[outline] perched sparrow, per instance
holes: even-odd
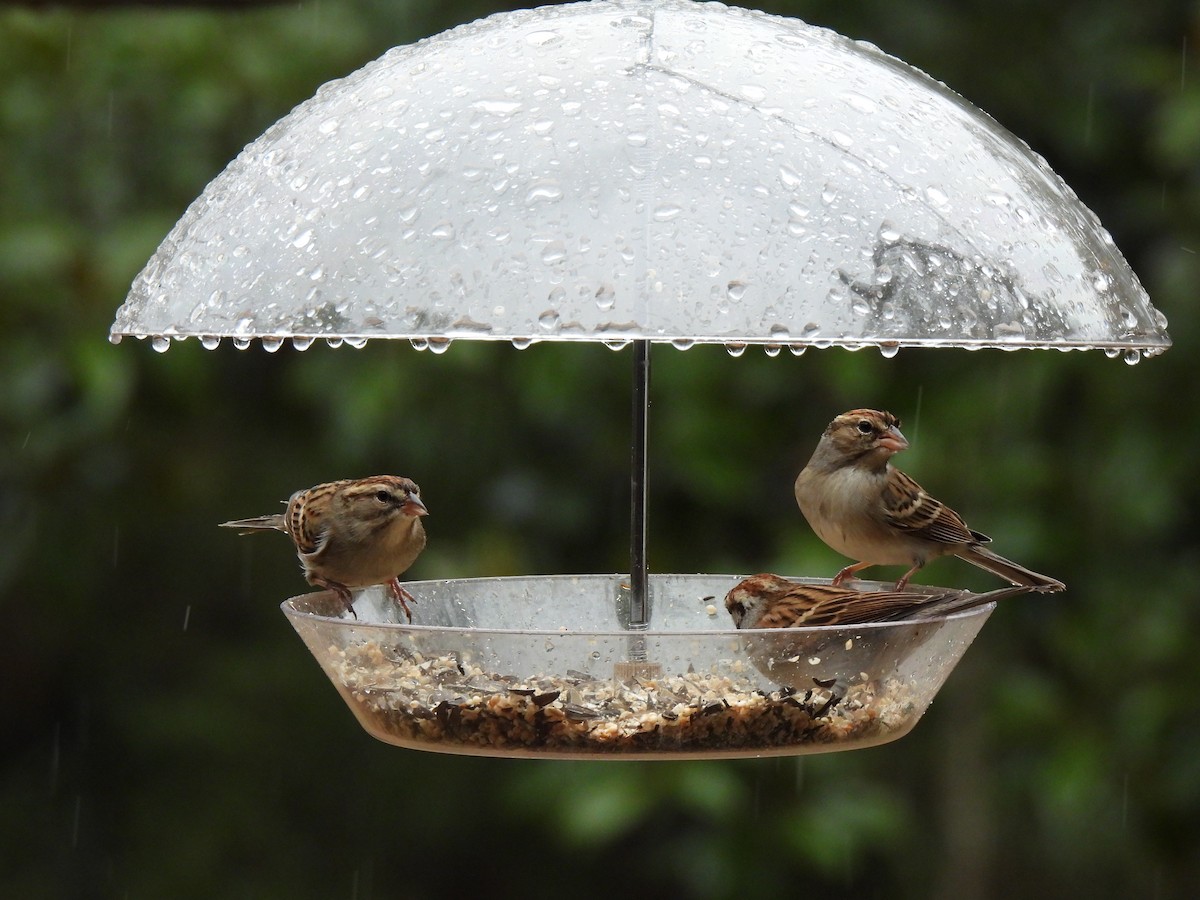
[[[899,420],[891,413],[858,408],[837,417],[826,429],[813,455],[795,482],[795,495],[801,511],[819,537],[833,549],[858,561],[842,569],[832,581],[839,586],[850,576],[873,565],[904,565],[912,567],[896,582],[896,590],[903,590],[912,576],[930,560],[945,555],[954,555],[1014,583],[1045,592],[1064,590],[1063,582],[1034,572],[985,549],[991,538],[969,529],[957,513],[929,495],[907,475],[890,465],[890,457],[909,446],[899,429]]]
[[[308,583],[334,591],[354,616],[350,589],[385,583],[411,622],[412,616],[405,600],[416,601],[399,583],[398,576],[409,568],[426,545],[426,538],[420,518],[428,514],[417,485],[409,478],[383,475],[360,479],[329,482],[295,492],[287,502],[285,513],[221,523],[221,527],[239,528],[243,534],[264,530],[280,530],[292,538]]]
[[[737,628],[745,630],[822,626],[852,626],[896,621],[894,628],[878,629],[819,631],[796,634],[757,635],[747,651],[754,665],[772,680],[799,689],[832,680],[848,681],[864,673],[871,679],[893,672],[942,626],[929,620],[1035,590],[1030,586],[1008,587],[978,595],[967,591],[916,588],[905,591],[865,591],[833,585],[795,582],[770,573],[747,577],[728,592],[724,602]]]

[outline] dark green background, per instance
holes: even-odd
[[[99,12],[0,8],[0,603],[0,895],[7,897],[450,897],[483,878],[488,896],[1192,897],[1200,895],[1200,665],[1198,616],[1196,287],[1200,266],[1200,7],[1195,2],[992,2],[955,0],[771,3],[768,8],[871,41],[946,82],[1039,150],[1110,230],[1169,322],[1175,348],[1132,369],[1099,353],[827,352],[732,359],[721,348],[656,349],[651,435],[651,566],[658,571],[831,573],[844,561],[818,544],[795,508],[789,486],[827,420],[849,406],[886,406],[902,416],[914,445],[901,461],[930,490],[953,503],[1005,553],[1070,584],[1065,596],[1016,600],[996,613],[914,734],[882,749],[806,758],[697,763],[548,763],[443,757],[388,748],[363,733],[277,608],[283,598],[306,589],[285,538],[238,539],[216,522],[271,511],[296,488],[339,477],[395,471],[418,479],[430,508],[430,546],[409,577],[617,571],[626,567],[629,351],[542,344],[528,350],[458,343],[440,358],[381,341],[360,350],[205,351],[190,341],[161,356],[137,341],[111,346],[106,332],[130,282],[187,205],[242,147],[322,84],[401,44],[499,9],[486,2],[446,4],[323,0],[242,12],[137,8]],[[922,581],[983,587],[996,582],[953,559],[930,566]]]

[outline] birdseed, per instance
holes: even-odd
[[[802,691],[786,687],[766,691],[741,674],[660,674],[624,682],[572,670],[563,675],[540,674],[526,678],[491,672],[455,655],[429,656],[368,641],[345,649],[330,647],[331,673],[373,735],[391,743],[448,752],[489,754],[587,756],[710,754],[745,755],[842,749],[885,742],[906,733],[924,709],[915,702],[911,688],[894,678],[878,681],[863,679],[849,685],[823,680]]]

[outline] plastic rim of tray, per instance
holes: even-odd
[[[862,748],[896,740],[913,728],[992,611],[994,604],[938,618],[857,625],[739,631],[733,628],[722,601],[740,575],[651,574],[652,627],[641,631],[624,630],[619,622],[628,576],[616,574],[478,578],[405,583],[416,600],[412,625],[381,587],[358,593],[352,618],[329,591],[310,593],[286,600],[281,607],[368,734],[392,745],[439,752],[495,756],[592,759],[669,759],[786,755]],[[866,581],[866,590],[890,586]],[[828,583],[827,579],[799,578],[808,583]]]

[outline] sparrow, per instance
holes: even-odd
[[[868,591],[832,584],[817,584],[792,581],[777,575],[765,573],[745,578],[726,594],[725,605],[737,629],[833,626],[940,617],[1036,590],[1033,586],[1013,586],[981,594],[960,590],[936,590]]]
[[[1002,557],[983,546],[992,540],[986,535],[970,529],[956,511],[926,493],[913,479],[891,465],[890,458],[908,447],[897,417],[888,412],[857,408],[836,417],[825,430],[813,455],[795,482],[795,496],[802,513],[818,536],[831,548],[858,561],[844,568],[832,579],[835,587],[865,568],[876,565],[902,565],[911,566],[895,585],[897,591],[903,590],[911,577],[931,559],[952,554],[1013,583],[1046,593],[1065,589],[1063,582],[1035,572]]]
[[[308,583],[334,591],[353,616],[351,589],[385,583],[411,623],[412,615],[406,601],[416,601],[401,585],[397,577],[409,568],[426,545],[426,537],[421,520],[428,512],[417,485],[409,478],[386,475],[324,483],[292,494],[283,513],[225,522],[219,527],[238,528],[242,534],[268,530],[278,530],[291,537]]]
[[[727,593],[724,604],[738,630],[764,630],[745,649],[753,664],[770,679],[798,690],[814,685],[826,687],[858,677],[877,678],[895,671],[926,641],[942,628],[940,617],[1036,590],[1030,586],[1011,586],[978,595],[964,590],[920,589],[901,591],[868,591],[842,586],[791,581],[774,574],[759,574],[744,579]],[[770,630],[817,626],[849,626],[896,622],[890,628],[865,628],[860,631],[837,630],[771,634]]]

